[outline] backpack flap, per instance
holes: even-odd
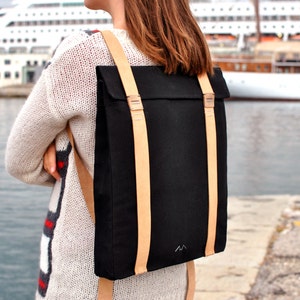
[[[199,84],[196,76],[190,77],[181,74],[171,75],[166,75],[163,71],[163,67],[153,66],[131,66],[137,85],[142,100],[153,99],[151,100],[160,99],[191,99],[200,100],[204,98],[200,88],[199,91]],[[99,66],[96,68],[98,80],[103,82],[111,99],[116,100],[121,100],[126,101],[126,97],[116,66]],[[214,68],[214,75],[210,78],[210,82],[214,91],[216,100],[221,99],[229,98],[230,94],[220,68]]]

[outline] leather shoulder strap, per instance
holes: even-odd
[[[93,180],[89,172],[85,166],[84,165],[80,157],[79,156],[75,146],[74,139],[70,127],[69,123],[66,129],[74,154],[75,162],[82,192],[85,199],[86,203],[90,216],[94,224],[95,222],[94,200],[93,193]]]
[[[212,88],[210,82],[206,73],[198,75],[198,80],[203,94],[204,102],[205,121],[206,127],[207,151],[208,186],[209,206],[208,219],[208,232],[205,253],[206,256],[211,255],[215,253],[214,249],[216,236],[217,219],[218,199],[218,183],[217,160],[217,145],[216,128],[214,107],[215,105],[215,96]]]
[[[151,216],[150,181],[150,170],[149,153],[147,129],[143,106],[130,65],[127,59],[120,43],[111,31],[102,31],[102,34],[112,56],[118,69],[121,80],[127,97],[127,101],[130,109],[133,130],[134,142],[135,165],[136,179],[137,207],[138,227],[138,244],[135,268],[135,274],[139,274],[147,272],[147,263],[150,249],[151,231]]]

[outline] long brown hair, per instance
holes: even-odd
[[[204,36],[191,12],[188,0],[124,0],[126,23],[129,35],[138,48],[155,62],[164,66],[167,73],[174,73],[179,70],[189,75],[193,75],[205,72],[212,73],[212,62],[208,47]]]

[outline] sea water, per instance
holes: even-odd
[[[228,101],[226,105],[228,137],[228,169],[229,195],[233,196],[275,194],[300,194],[300,102],[252,101]],[[6,142],[10,129],[17,114],[24,103],[25,99],[0,99],[0,300],[32,300],[36,289],[39,259],[39,241],[47,208],[47,203],[51,193],[50,188],[29,186],[18,181],[7,174],[4,169],[4,155]]]

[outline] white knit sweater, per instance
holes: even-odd
[[[53,190],[41,241],[41,250],[39,284],[35,299],[64,300],[84,300],[97,298],[98,279],[93,273],[93,257],[94,227],[85,204],[80,187],[74,162],[73,155],[69,155],[71,148],[65,130],[66,125],[69,120],[78,152],[91,174],[93,174],[94,156],[94,139],[96,108],[96,78],[95,65],[112,65],[113,62],[100,33],[90,35],[84,32],[79,32],[65,39],[58,48],[48,67],[44,70],[39,80],[17,118],[10,134],[7,146],[6,157],[6,167],[9,173],[23,181],[32,184],[40,184],[53,186]],[[186,284],[186,272],[185,265],[179,265],[117,281],[114,285],[114,299],[123,300],[147,300],[172,299],[181,300],[185,298]],[[138,50],[129,38],[126,31],[113,29],[114,33],[120,41],[131,65],[152,65],[153,63]],[[59,182],[55,182],[43,169],[43,155],[47,147],[55,139],[56,143],[58,167],[62,178]]]

